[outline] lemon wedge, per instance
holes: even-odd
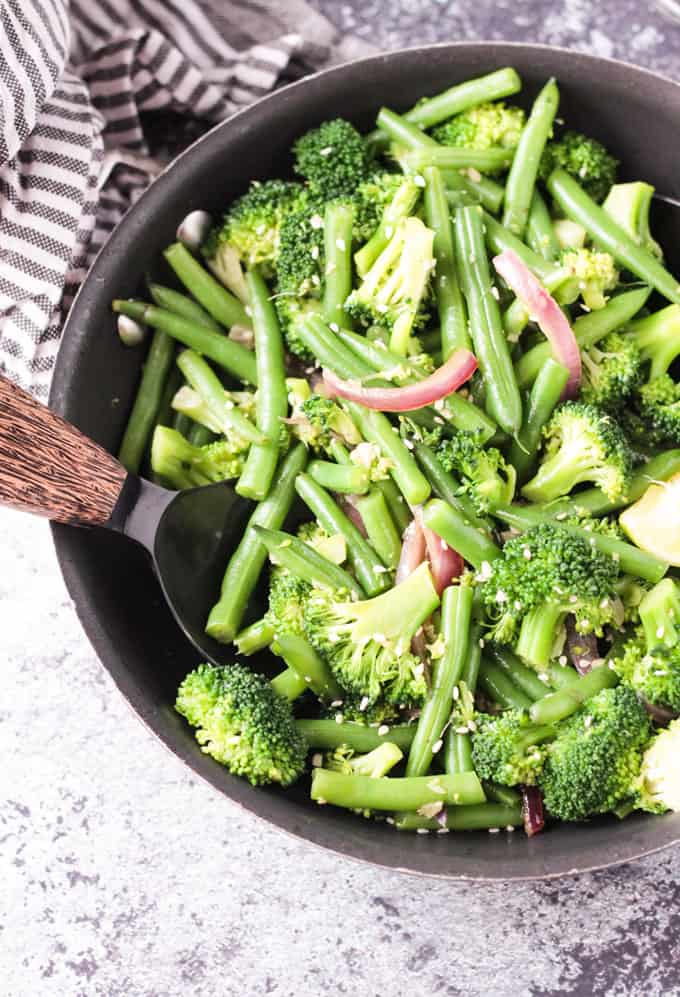
[[[622,513],[619,519],[621,527],[634,544],[644,551],[654,554],[674,566],[680,566],[680,472],[665,482],[650,485],[641,498]]]

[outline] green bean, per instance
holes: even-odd
[[[548,178],[547,185],[550,192],[565,215],[585,228],[594,243],[611,254],[621,264],[673,303],[680,304],[680,286],[677,280],[648,249],[640,245],[595,202],[565,170],[557,169]]]
[[[567,368],[553,359],[548,359],[541,369],[533,385],[529,396],[522,427],[510,446],[507,458],[517,471],[518,485],[523,484],[532,475],[535,465],[543,428],[546,424],[561,397],[569,376]]]
[[[252,654],[269,646],[274,638],[274,629],[263,617],[242,630],[234,639],[234,643],[238,653],[247,656]]]
[[[508,806],[503,804],[486,802],[470,806],[447,808],[444,828],[436,819],[423,817],[417,813],[403,814],[395,825],[398,830],[431,830],[440,832],[444,830],[465,831],[504,829],[522,826],[523,818],[521,805]]]
[[[502,804],[508,807],[512,807],[521,806],[521,794],[513,788],[496,783],[484,781],[483,786],[485,792],[488,798],[493,802]]]
[[[415,732],[415,725],[380,726],[370,726],[353,722],[338,722],[334,719],[319,718],[296,720],[296,727],[305,738],[311,749],[324,750],[333,750],[345,744],[358,753],[368,753],[386,742],[395,743],[401,750],[406,751],[411,745]]]
[[[513,251],[538,278],[543,281],[554,271],[555,266],[530,248],[519,238],[507,229],[488,212],[484,212],[483,216],[485,240],[490,253],[497,255],[508,249]]]
[[[440,170],[445,187],[449,204],[457,207],[467,199],[468,203],[480,203],[486,210],[495,214],[499,211],[503,202],[505,190],[503,186],[491,178],[475,172],[473,180],[467,171],[447,170]]]
[[[531,249],[548,261],[558,260],[560,256],[560,247],[555,234],[553,224],[546,203],[539,191],[535,189],[531,201],[526,230],[527,242]]]
[[[395,526],[400,535],[401,535],[410,522],[410,515],[408,507],[404,499],[395,483],[392,479],[387,479],[376,482],[375,486],[382,494]]]
[[[273,650],[282,657],[286,663],[312,690],[318,698],[330,702],[342,698],[343,693],[329,667],[312,646],[301,636],[290,634],[284,634],[276,637],[273,646]]]
[[[330,369],[340,377],[346,379],[362,379],[374,372],[370,366],[332,332],[319,316],[310,316],[299,323],[296,327],[296,333],[307,348],[316,358],[319,364]]]
[[[369,542],[377,553],[385,566],[391,570],[396,570],[399,562],[401,551],[401,541],[386,502],[381,491],[376,488],[372,488],[365,497],[358,500],[356,506],[362,518]]]
[[[545,682],[540,679],[536,671],[523,663],[509,648],[487,643],[485,647],[485,655],[507,675],[513,683],[533,701],[540,699],[550,691]]]
[[[569,685],[547,695],[532,704],[530,711],[530,717],[532,722],[540,725],[557,723],[577,711],[582,704],[602,690],[615,686],[618,682],[618,676],[606,665],[602,665],[581,676]]]
[[[173,340],[162,332],[157,330],[152,338],[131,412],[124,433],[118,454],[118,459],[128,471],[137,473],[161,405],[164,386],[174,358],[175,348]]]
[[[481,624],[474,618],[470,628],[470,634],[467,659],[463,671],[462,680],[466,685],[468,690],[474,694],[477,686],[478,678],[480,667],[482,649],[484,642],[481,636],[482,632]],[[472,612],[477,611],[476,606]]]
[[[163,388],[160,404],[156,416],[155,424],[168,427],[172,427],[175,411],[172,406],[172,402],[183,381],[182,375],[175,364],[170,369]]]
[[[413,457],[388,419],[383,413],[365,408],[357,403],[345,401],[344,405],[365,440],[375,444],[379,449],[383,457],[387,458],[391,463],[390,473],[409,505],[416,505],[426,501],[431,491],[429,483],[418,467]]]
[[[193,350],[184,350],[179,355],[176,363],[189,384],[203,401],[225,435],[233,433],[250,442],[261,443],[266,441],[264,434],[226,397],[224,388],[220,380],[204,359]]]
[[[444,740],[443,759],[445,771],[449,774],[454,774],[469,771],[475,771],[472,759],[472,744],[469,734],[460,732],[453,727],[449,727],[446,732]]]
[[[114,300],[111,306],[114,312],[128,315],[165,333],[186,346],[207,357],[229,373],[241,380],[256,385],[257,381],[256,361],[253,353],[241,345],[229,339],[227,335],[168,311],[142,301]]]
[[[222,331],[221,325],[192,298],[173,289],[150,281],[148,288],[155,305],[197,323],[217,331]]]
[[[206,628],[207,633],[220,642],[229,643],[238,631],[248,603],[267,557],[267,550],[256,533],[255,526],[263,526],[272,529],[280,529],[294,501],[296,479],[307,463],[307,452],[304,444],[297,444],[284,457],[279,468],[272,488],[266,499],[257,505],[250,518],[241,540],[231,557],[225,573],[219,600],[210,613]]]
[[[427,224],[435,233],[433,249],[436,262],[434,285],[437,299],[443,358],[447,359],[456,348],[471,348],[463,297],[459,284],[454,253],[452,228],[446,194],[441,174],[437,168],[429,167],[424,170],[426,184],[424,198],[425,215]]]
[[[172,423],[172,428],[176,429],[187,440],[192,427],[195,424],[189,416],[183,412],[177,411],[174,416]]]
[[[338,464],[334,462],[315,459],[308,464],[307,473],[315,482],[328,490],[343,494],[365,495],[368,491],[370,486],[370,478],[367,469],[355,464]]]
[[[658,582],[667,572],[669,565],[654,555],[643,551],[629,543],[570,524],[561,524],[566,530],[585,539],[595,547],[618,561],[621,571],[654,583]],[[493,515],[517,529],[524,530],[545,521],[554,521],[553,513],[529,506],[510,505],[494,508]]]
[[[251,445],[245,464],[236,486],[236,491],[239,495],[259,501],[265,498],[269,491],[279,457],[279,436],[288,408],[283,340],[274,306],[263,278],[257,269],[251,269],[245,274],[253,320],[257,374],[259,388],[256,398],[257,427],[268,441]]]
[[[505,205],[503,220],[503,225],[516,235],[521,237],[526,227],[540,161],[546,144],[552,132],[553,123],[559,104],[559,91],[555,81],[552,77],[542,89],[535,100],[529,117],[521,133],[514,160],[506,182]]]
[[[280,530],[255,525],[255,532],[274,563],[281,565],[294,575],[312,584],[339,590],[347,590],[360,598],[364,597],[364,591],[351,574],[332,562],[310,545],[298,538]]]
[[[164,257],[180,281],[215,320],[227,327],[239,325],[251,328],[251,321],[242,303],[233,295],[215,278],[210,274],[182,243],[176,242],[164,250]]]
[[[442,774],[419,777],[397,777],[375,778],[353,774],[349,775],[322,768],[315,768],[312,775],[311,798],[315,801],[352,809],[362,809],[393,811],[415,811],[426,804],[437,802],[455,804],[462,806],[484,802],[484,794],[478,777],[472,772],[450,775]]]
[[[455,391],[446,398],[442,407],[436,411],[438,415],[458,431],[475,433],[479,436],[482,442],[487,442],[497,433],[498,428],[491,418],[469,398]]]
[[[194,423],[190,429],[188,438],[189,442],[198,447],[207,445],[216,440],[217,436],[214,432],[207,427],[199,423]]]
[[[680,449],[672,449],[652,456],[645,465],[633,473],[626,495],[613,502],[598,488],[593,487],[579,492],[573,496],[550,503],[537,503],[535,508],[553,516],[556,520],[569,516],[602,516],[626,507],[641,498],[651,483],[666,481],[680,471]]]
[[[526,710],[531,706],[532,700],[521,690],[515,684],[500,667],[483,656],[481,664],[479,678],[479,684],[483,692],[493,701],[505,709],[513,709]]]
[[[467,303],[474,350],[486,385],[487,405],[491,415],[501,428],[512,435],[520,428],[522,417],[522,403],[515,377],[507,341],[504,333],[498,303],[492,292],[493,285],[489,269],[484,240],[482,215],[476,206],[457,209],[455,225],[457,256],[460,266],[463,290]]]
[[[581,349],[588,349],[609,333],[615,331],[625,325],[644,305],[651,291],[647,287],[628,291],[611,298],[603,309],[591,312],[578,318],[573,324],[573,330],[577,341]],[[526,388],[532,384],[543,365],[552,355],[551,343],[541,342],[523,355],[515,366],[516,377],[521,388]]]
[[[488,532],[485,522],[478,517],[474,506],[469,497],[462,491],[462,487],[452,474],[444,469],[437,458],[435,453],[426,445],[422,443],[415,443],[414,450],[417,460],[427,477],[436,496],[446,502],[464,517],[466,521],[479,530]]]
[[[388,244],[397,224],[404,218],[411,214],[418,200],[420,193],[420,189],[411,178],[405,177],[402,183],[383,213],[378,227],[366,244],[354,254],[354,262],[359,276],[364,277],[368,272],[372,265]]]
[[[442,596],[440,628],[445,647],[444,655],[435,661],[433,668],[432,687],[427,700],[421,710],[414,740],[409,753],[406,769],[406,776],[425,775],[429,770],[435,753],[442,748],[442,735],[453,708],[453,692],[462,674],[467,657],[473,595],[471,586],[452,585],[445,589]]]
[[[380,111],[377,118],[377,124],[386,134],[392,143],[409,150],[414,150],[422,148],[440,148],[439,144],[430,136],[425,134],[419,126],[408,121],[406,117],[401,116],[384,106]]]
[[[345,539],[350,563],[361,586],[370,598],[388,589],[390,584],[381,561],[377,554],[329,494],[306,474],[299,474],[295,485],[297,492],[325,530],[331,534],[341,534]]]
[[[276,694],[292,702],[301,696],[307,689],[307,684],[304,678],[299,675],[292,668],[288,667],[272,679],[270,683]]]
[[[503,316],[503,323],[506,334],[510,342],[516,342],[531,318],[521,298],[515,298],[508,307]],[[552,292],[563,287],[572,282],[571,274],[568,268],[561,266],[556,266],[548,275],[540,280],[547,291]]]
[[[515,153],[513,149],[501,147],[491,147],[487,149],[477,149],[427,144],[419,147],[411,148],[401,157],[404,164],[412,171],[422,171],[427,167],[436,167],[442,169],[472,169],[484,173],[489,172],[494,173],[511,165]],[[395,128],[395,134],[399,132]]]
[[[352,289],[352,237],[354,214],[352,205],[338,202],[329,202],[326,207],[324,218],[324,247],[326,264],[322,307],[325,321],[340,326],[351,326],[351,320],[344,308],[344,304]]]
[[[487,535],[475,527],[456,509],[440,499],[433,499],[424,507],[423,514],[424,524],[444,540],[469,563],[479,571],[485,561],[491,561],[502,553]]]
[[[564,664],[557,662],[551,662],[548,666],[547,671],[550,684],[556,691],[572,684],[579,679],[579,674],[572,665]]]
[[[347,329],[339,329],[335,336],[348,349],[371,371],[378,373],[396,368],[408,370],[409,360],[398,354],[394,353],[380,340],[373,341],[368,339],[364,336]]]

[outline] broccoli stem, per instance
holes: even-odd
[[[545,682],[540,679],[535,670],[526,666],[509,648],[487,643],[485,647],[485,653],[513,682],[519,688],[533,701],[540,699],[550,691]]]
[[[680,448],[663,452],[651,457],[647,463],[632,475],[630,484],[626,495],[614,502],[607,498],[601,490],[595,487],[579,491],[575,496],[544,504],[537,504],[536,509],[550,515],[557,520],[571,516],[601,516],[623,508],[638,500],[652,483],[667,480],[680,471]]]
[[[513,162],[506,183],[505,203],[503,219],[503,225],[518,237],[522,236],[526,227],[540,161],[546,144],[552,132],[553,123],[558,108],[560,96],[556,81],[552,77],[540,91],[534,102],[531,112],[521,133]]]
[[[606,665],[602,665],[581,676],[562,688],[545,696],[531,705],[529,711],[531,720],[534,724],[541,725],[555,724],[577,711],[581,705],[604,689],[614,687],[618,682],[618,678],[614,671]]]
[[[545,202],[539,191],[535,189],[531,201],[526,231],[527,242],[531,249],[548,261],[558,260],[560,256],[560,247],[556,237],[551,217]]]
[[[383,212],[378,228],[364,246],[354,254],[354,260],[358,274],[363,278],[368,272],[373,264],[388,244],[396,226],[401,219],[410,215],[418,200],[420,193],[419,189],[412,179],[407,177],[397,190],[394,196]]]
[[[650,361],[649,381],[653,380],[665,374],[680,352],[680,306],[671,305],[633,322],[626,328],[626,335],[633,338],[642,352],[643,359]]]
[[[343,698],[343,693],[326,662],[306,640],[301,636],[289,634],[284,634],[275,638],[272,650],[276,653],[281,655],[288,666],[314,693],[321,700],[330,702]]]
[[[224,334],[181,316],[142,301],[114,300],[111,307],[115,313],[128,315],[157,329],[211,360],[230,374],[242,381],[257,385],[256,363],[254,354],[239,343],[234,342]]]
[[[294,669],[288,667],[272,679],[270,684],[276,694],[292,702],[300,696],[307,688],[307,683],[304,677],[298,674]]]
[[[177,291],[154,282],[150,282],[148,286],[150,295],[155,305],[161,308],[219,332],[223,330],[221,325],[192,298]]]
[[[432,499],[423,510],[423,523],[439,536],[467,562],[479,570],[484,562],[490,562],[501,554],[500,549],[489,539],[488,535],[479,530],[456,509],[440,499]]]
[[[191,444],[197,447],[201,447],[210,443],[216,440],[217,435],[206,426],[195,422],[191,427],[189,431],[188,439]]]
[[[454,350],[460,348],[469,349],[471,345],[463,297],[458,278],[449,208],[444,185],[440,171],[435,167],[428,167],[423,171],[426,183],[424,201],[426,223],[435,233],[433,248],[436,264],[434,276],[434,287],[437,300],[443,360],[447,360]]]
[[[219,642],[229,643],[237,633],[249,601],[267,557],[267,551],[257,534],[254,526],[262,526],[274,529],[280,528],[289,512],[295,496],[295,482],[307,463],[307,451],[302,443],[292,447],[279,465],[273,485],[266,499],[257,505],[252,514],[238,546],[231,557],[224,576],[219,600],[210,612],[205,631]]]
[[[198,262],[182,243],[176,242],[164,250],[164,257],[181,282],[211,316],[218,322],[227,327],[238,325],[251,329],[251,321],[242,303],[233,295]]]
[[[670,648],[676,646],[680,638],[678,630],[680,626],[680,595],[675,582],[669,578],[665,578],[644,595],[640,603],[639,612],[641,622],[645,637],[648,653],[660,646]]]
[[[274,628],[263,618],[256,621],[244,629],[235,637],[234,642],[238,652],[245,656],[251,655],[269,646],[274,638]]]
[[[259,388],[256,397],[257,427],[267,439],[266,443],[251,444],[243,470],[236,485],[236,492],[243,497],[261,501],[267,496],[274,476],[280,452],[279,437],[282,421],[287,416],[288,406],[283,340],[276,313],[264,280],[257,268],[247,271],[246,278],[253,323],[258,384]]]
[[[488,798],[495,803],[498,803],[508,807],[512,807],[521,806],[521,794],[513,788],[484,780],[483,787]]]
[[[475,773],[469,772],[456,775],[433,775],[418,777],[391,777],[377,778],[341,773],[317,767],[312,774],[311,797],[315,801],[350,809],[392,811],[415,811],[429,803],[457,804],[461,807],[484,802],[485,798],[481,784]]]
[[[571,446],[564,442],[551,457],[546,457],[541,461],[535,474],[523,487],[521,491],[523,496],[533,503],[546,503],[569,494],[576,485],[583,481],[593,480],[589,475],[591,470],[584,459],[581,442],[577,441],[575,446]]]
[[[161,405],[163,390],[173,362],[175,347],[173,340],[162,331],[157,330],[153,336],[142,372],[141,378],[118,453],[118,459],[127,471],[134,473],[138,471]]]
[[[344,308],[344,304],[352,289],[352,260],[351,255],[354,212],[351,205],[339,202],[329,202],[326,207],[324,218],[324,257],[326,262],[323,297],[323,315],[326,323],[351,327],[351,320]]]
[[[415,737],[408,756],[406,771],[406,776],[418,776],[426,774],[430,768],[436,749],[442,746],[442,735],[453,708],[453,691],[462,674],[467,656],[473,597],[472,587],[453,585],[445,589],[442,598],[440,632],[445,645],[445,654],[434,662],[432,680],[432,687],[427,700],[421,710]]]
[[[155,429],[150,454],[151,466],[154,473],[170,487],[182,490],[209,484],[212,479],[192,465],[198,455],[195,447],[177,430],[159,426]]]
[[[446,502],[462,515],[470,524],[480,531],[489,534],[488,524],[477,515],[474,505],[469,498],[462,490],[462,486],[451,473],[444,469],[434,452],[424,443],[415,443],[414,450],[417,460],[427,477],[436,496]]]
[[[307,475],[300,473],[295,484],[297,492],[324,529],[331,534],[340,534],[345,538],[350,562],[361,586],[369,597],[377,595],[389,588],[389,580],[386,576],[383,565],[377,554],[327,492]]]
[[[508,454],[508,459],[517,472],[518,484],[522,484],[532,475],[535,465],[543,428],[550,418],[554,409],[561,397],[569,376],[567,368],[550,358],[542,368],[532,387],[525,411],[524,422],[516,438],[512,441]]]
[[[415,725],[372,726],[351,722],[338,722],[331,718],[318,718],[296,720],[297,728],[307,741],[311,749],[330,750],[346,745],[358,753],[367,753],[387,742],[394,743],[403,751],[408,750],[415,734]]]
[[[559,630],[567,615],[567,611],[557,603],[546,602],[529,611],[523,618],[515,650],[520,657],[536,668],[544,670],[550,660]]]
[[[177,364],[191,388],[197,393],[208,409],[223,433],[228,436],[233,432],[243,439],[255,443],[262,443],[266,441],[264,434],[227,399],[224,388],[218,377],[203,358],[192,350],[184,350],[178,355]]]
[[[592,347],[609,333],[615,331],[625,325],[644,305],[650,293],[650,289],[645,287],[624,292],[611,298],[604,308],[589,313],[578,318],[573,324],[573,330],[577,341],[582,351]],[[545,362],[553,355],[549,342],[541,342],[523,355],[515,366],[516,375],[520,387],[525,388],[533,383]]]
[[[298,578],[308,582],[314,586],[323,586],[340,591],[345,590],[355,594],[360,598],[364,598],[364,591],[351,574],[325,557],[311,546],[298,538],[283,531],[256,526],[254,530],[269,554],[272,561],[289,571]]]
[[[356,505],[364,524],[369,542],[380,557],[384,565],[391,570],[396,570],[401,554],[401,541],[393,520],[382,492],[375,487],[370,490],[366,496],[358,500]]]
[[[307,472],[316,483],[329,490],[343,494],[365,495],[369,489],[370,479],[368,471],[363,467],[353,464],[339,464],[314,458],[308,465]]]
[[[521,804],[509,805],[493,803],[482,803],[470,806],[447,808],[444,828],[455,831],[469,831],[522,826],[523,820]],[[399,830],[409,830],[414,831],[420,829],[439,831],[443,826],[435,819],[424,817],[416,813],[409,813],[401,816],[395,825]]]
[[[661,580],[668,569],[668,563],[655,556],[643,551],[631,544],[570,524],[560,523],[563,528],[581,537],[603,552],[618,560],[621,572],[655,583]],[[539,523],[553,520],[553,515],[550,509],[542,510],[532,506],[521,506],[513,504],[508,506],[499,506],[494,508],[493,515],[500,520],[521,531]]]
[[[680,304],[680,286],[677,280],[648,249],[640,245],[595,202],[564,169],[556,169],[547,180],[547,188],[565,215],[585,228],[594,243],[611,254],[618,262],[656,290],[669,301]]]
[[[514,709],[525,710],[531,706],[532,701],[512,680],[505,671],[489,659],[482,656],[479,675],[479,685],[484,693],[494,702],[506,709]]]

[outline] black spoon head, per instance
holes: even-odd
[[[181,628],[203,657],[214,664],[225,664],[231,656],[231,649],[205,634],[205,625],[209,612],[219,595],[222,578],[230,556],[242,538],[247,521],[253,507],[252,503],[238,496],[228,484],[220,483],[179,492],[172,492],[138,479],[133,479],[138,486],[137,494],[126,516],[124,533],[140,542],[151,552],[155,569],[167,602]]]

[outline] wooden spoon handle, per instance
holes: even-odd
[[[126,470],[108,452],[11,382],[0,376],[0,503],[24,511],[45,516],[57,522],[90,525],[104,524],[109,518],[126,478]]]

